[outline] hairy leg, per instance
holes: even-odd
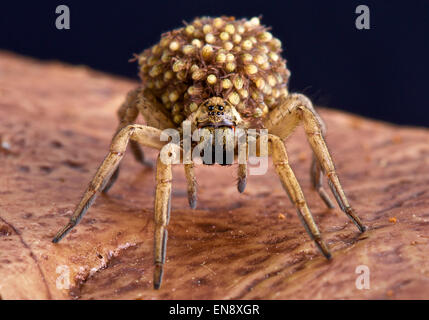
[[[124,103],[122,104],[117,113],[120,121],[118,128],[116,132],[119,132],[123,128],[134,123],[139,113],[139,109],[137,108],[138,100],[138,96],[141,89],[137,88],[129,92]],[[145,162],[144,158],[144,154],[140,146],[137,142],[132,140],[130,143],[130,147],[135,158],[139,162],[146,165],[152,165],[149,163]]]
[[[328,208],[335,208],[335,207],[327,192],[326,191],[323,186],[323,182],[324,174],[319,162],[318,162],[316,157],[313,153],[311,168],[310,169],[310,175],[313,188],[317,191],[319,195],[324,202]]]
[[[247,141],[239,139],[239,148],[240,148],[238,156],[238,175],[237,188],[240,193],[243,193],[245,189],[247,182],[247,174],[248,148]]]
[[[194,164],[193,162],[188,164],[184,164],[186,180],[187,180],[187,186],[188,198],[189,204],[192,209],[195,209],[197,205],[197,181],[195,175],[194,168]]]
[[[324,175],[323,170],[314,152],[313,151],[311,167],[310,170],[310,175],[313,187],[318,193],[321,198],[325,203],[328,208],[335,208],[334,204],[325,190],[323,185],[323,181]],[[312,111],[316,116],[319,122],[322,135],[325,136],[326,130],[326,125],[322,119],[311,106]]]
[[[240,193],[243,193],[245,189],[247,182],[247,163],[243,163],[245,164],[239,164],[238,167],[238,177],[237,188]]]
[[[123,157],[129,141],[136,141],[141,144],[152,148],[161,149],[165,143],[160,140],[161,131],[155,128],[141,125],[129,125],[118,132],[113,139],[110,147],[110,151],[98,169],[86,190],[80,202],[76,208],[68,224],[56,234],[53,240],[54,243],[59,242],[74,226],[78,224],[81,219],[94,201],[100,191],[104,189],[110,178],[114,173]]]
[[[327,176],[329,185],[334,196],[343,212],[353,221],[361,232],[365,231],[366,227],[362,223],[349,203],[343,190],[339,180],[331,157],[323,137],[323,126],[320,118],[314,109],[309,99],[300,94],[290,94],[283,104],[271,112],[265,123],[270,133],[280,136],[282,139],[288,137],[294,130],[298,124],[302,123],[308,140],[320,167]],[[315,179],[316,186],[320,180]],[[322,191],[321,198],[326,192]],[[315,172],[317,173],[317,166]]]
[[[320,233],[306,202],[300,186],[289,164],[285,146],[282,140],[278,137],[273,135],[268,135],[269,147],[269,151],[272,157],[274,166],[284,188],[292,202],[295,206],[299,217],[308,233],[318,248],[327,259],[331,258],[331,254],[328,247],[322,239]]]
[[[154,220],[155,224],[154,243],[154,266],[155,266],[153,282],[155,289],[159,289],[161,285],[163,272],[163,268],[165,261],[167,237],[168,238],[167,226],[169,222],[171,206],[171,187],[172,175],[171,164],[166,164],[158,157],[156,169],[156,190],[155,201]]]
[[[297,94],[290,94],[282,104],[271,112],[265,122],[265,126],[268,128],[269,132],[280,137],[283,140],[287,139],[300,123],[301,119],[294,114],[293,110],[301,103],[299,99],[296,98]],[[317,192],[328,208],[335,208],[332,201],[325,190],[323,184],[324,173],[317,158],[313,152],[312,162],[310,170],[310,175],[313,187]],[[310,107],[318,121],[322,134],[324,135],[326,131],[326,126],[321,118],[314,109],[310,102]]]
[[[119,124],[113,139],[119,131],[120,131],[125,127],[134,123],[139,113],[139,109],[137,108],[138,100],[138,95],[141,89],[138,88],[133,90],[128,93],[126,99],[123,104],[119,108],[117,113],[119,120]],[[140,163],[149,167],[152,167],[152,163],[145,161],[144,153],[140,146],[138,142],[131,140],[130,143],[130,148],[132,152],[135,159]],[[119,176],[120,171],[120,167],[118,166],[105,186],[102,191],[103,193],[107,193],[114,184]]]

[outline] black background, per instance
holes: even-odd
[[[128,62],[132,55],[157,42],[161,33],[180,26],[183,20],[190,21],[196,16],[207,15],[232,15],[238,18],[262,15],[262,23],[272,26],[272,33],[282,41],[286,58],[291,72],[290,91],[303,93],[311,97],[316,104],[336,108],[366,116],[402,124],[429,126],[429,104],[427,99],[429,62],[429,1],[320,1],[225,1],[221,0],[187,1],[124,1],[117,2],[89,1],[3,1],[0,7],[0,48],[39,58],[60,60],[76,64],[84,64],[100,70],[137,79],[137,64]],[[71,30],[57,30],[55,26],[55,8],[62,4],[68,5],[71,13]],[[370,30],[359,30],[355,28],[356,8],[360,3],[370,7]]]

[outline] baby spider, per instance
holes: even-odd
[[[311,168],[312,185],[329,208],[334,206],[323,186],[322,181],[325,174],[330,188],[341,209],[356,225],[362,233],[366,229],[350,205],[342,188],[324,138],[325,126],[313,107],[311,101],[302,94],[288,94],[287,85],[290,73],[281,54],[281,42],[272,36],[257,18],[237,20],[233,17],[205,18],[196,19],[184,27],[163,34],[159,42],[136,57],[140,66],[141,87],[131,91],[118,112],[120,123],[111,143],[110,151],[98,169],[68,223],[53,239],[54,244],[60,241],[81,219],[93,202],[99,192],[107,192],[119,175],[119,165],[129,143],[136,160],[146,164],[140,145],[160,150],[167,144],[163,135],[164,129],[177,129],[181,140],[179,146],[181,150],[185,143],[184,131],[180,128],[185,119],[189,122],[193,130],[220,131],[227,134],[237,130],[264,129],[268,131],[267,139],[268,151],[283,187],[296,208],[299,218],[319,250],[329,259],[331,254],[321,235],[308,207],[299,184],[289,164],[284,142],[299,124],[303,126],[313,153],[313,160]],[[166,251],[167,227],[170,215],[172,164],[158,156],[156,167],[156,188],[154,212],[155,231],[154,238],[154,288],[160,288]],[[184,164],[188,187],[189,204],[192,208],[196,207],[197,192],[194,165],[191,161]],[[238,191],[243,192],[246,186],[247,170],[246,160],[238,164]],[[146,125],[133,124],[140,113],[145,118]],[[223,156],[215,161],[221,165],[229,164]],[[221,143],[222,153],[226,154],[227,144],[223,139]],[[240,155],[234,147],[233,158]],[[198,146],[194,143],[190,144],[191,151]],[[212,140],[213,146],[220,142]]]

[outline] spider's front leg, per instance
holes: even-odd
[[[239,144],[238,163],[238,175],[237,188],[240,193],[243,193],[245,189],[247,182],[247,172],[248,150],[248,145],[246,139],[245,139],[247,135],[243,135],[244,139],[241,137],[238,138]]]
[[[302,123],[309,142],[321,168],[327,177],[330,188],[341,209],[355,224],[361,232],[365,232],[366,228],[361,221],[349,203],[341,185],[328,149],[323,137],[323,125],[320,118],[314,109],[310,100],[302,94],[290,94],[282,104],[271,112],[265,121],[265,125],[271,133],[284,139],[288,137],[299,124]],[[318,180],[315,180],[315,185],[321,187],[320,171]],[[323,199],[326,194],[324,191],[319,193]]]
[[[237,188],[240,193],[243,193],[245,189],[247,181],[247,163],[243,164],[239,164],[238,167],[238,177]]]
[[[143,89],[139,87],[129,92],[124,102],[120,107],[117,113],[119,120],[120,120],[118,128],[113,138],[115,138],[116,134],[124,128],[130,125],[134,124],[140,112],[143,116],[148,126],[158,128],[162,130],[168,128],[173,128],[174,124],[166,115],[159,111],[163,109],[152,99],[149,99],[145,94]],[[152,163],[146,160],[142,149],[137,141],[131,139],[130,144],[130,148],[136,161],[152,169]],[[114,184],[119,176],[120,170],[120,166],[118,166],[107,183],[105,185],[102,191],[103,193],[107,193]]]
[[[286,149],[284,143],[279,137],[269,134],[268,139],[269,152],[272,157],[273,164],[282,184],[290,199],[295,206],[299,217],[309,235],[319,249],[328,260],[332,257],[328,247],[321,237],[320,233],[311,213],[306,203],[302,190],[289,164]]]
[[[189,204],[192,209],[195,209],[197,205],[197,182],[194,171],[194,163],[192,162],[190,163],[185,163],[184,166],[187,183],[188,200]]]
[[[115,134],[112,139],[114,139],[118,132],[119,132],[125,127],[134,123],[137,118],[139,113],[139,109],[137,107],[139,101],[138,96],[141,90],[142,89],[138,88],[133,90],[128,93],[126,99],[119,109],[117,113],[119,120],[119,124]],[[145,161],[144,153],[137,141],[131,140],[130,143],[130,148],[135,159],[140,163],[149,167],[152,167],[152,164],[146,160]],[[116,169],[108,181],[105,185],[102,190],[103,193],[107,193],[115,183],[119,176],[120,170],[120,165]]]
[[[155,201],[154,220],[155,224],[154,243],[154,262],[155,268],[154,273],[153,284],[155,289],[159,289],[162,281],[163,267],[165,262],[166,246],[168,236],[167,227],[169,221],[171,208],[171,188],[172,174],[171,163],[164,163],[159,155],[157,162],[156,171],[156,190]]]
[[[135,141],[145,146],[151,147],[160,150],[166,143],[160,140],[161,131],[155,128],[142,125],[129,125],[121,130],[113,139],[110,147],[110,151],[98,169],[86,190],[80,202],[76,208],[68,224],[56,234],[53,240],[54,243],[59,242],[73,227],[77,225],[91,205],[100,191],[102,191],[106,184],[114,173],[123,157],[130,140]]]

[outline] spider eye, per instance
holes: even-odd
[[[214,110],[214,106],[209,106],[208,109],[210,111]]]
[[[219,104],[218,109],[222,111],[224,108],[224,107],[220,105]]]

